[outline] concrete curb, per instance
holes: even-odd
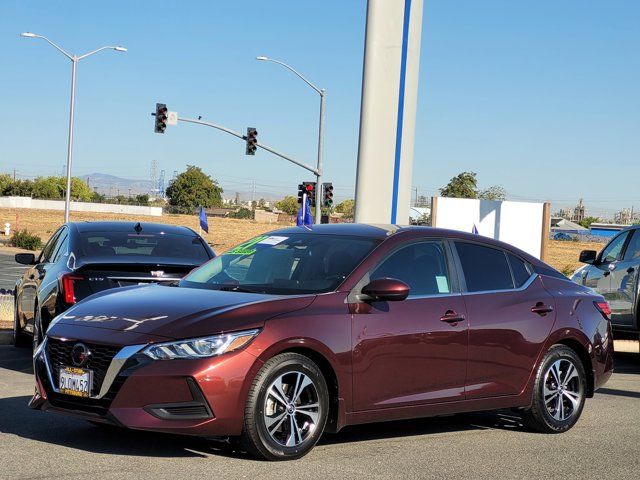
[[[9,329],[1,329],[0,332],[0,345],[9,345],[13,344],[13,330]]]

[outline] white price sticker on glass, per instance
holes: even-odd
[[[276,245],[288,239],[290,237],[280,236],[269,236],[259,242],[258,244],[265,245]]]

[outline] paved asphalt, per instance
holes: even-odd
[[[14,259],[15,253],[0,252],[0,289],[13,290],[15,286],[16,281],[28,267],[24,265],[17,264]]]
[[[323,478],[355,479],[370,478],[479,478],[494,479],[513,478],[640,479],[640,355],[622,354],[617,355],[617,371],[608,384],[587,403],[582,419],[570,432],[560,435],[544,435],[527,431],[517,423],[517,416],[491,413],[464,415],[347,428],[337,435],[327,435],[309,455],[299,461],[273,463],[257,461],[206,440],[96,427],[81,420],[30,410],[25,406],[33,391],[29,351],[3,345],[0,349],[0,479],[66,478],[93,479],[167,478],[276,479]]]

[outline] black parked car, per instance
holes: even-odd
[[[638,292],[639,286],[638,282],[640,270],[640,226],[634,226],[621,231],[599,253],[593,250],[582,251],[580,255],[580,261],[588,265],[576,271],[572,278],[574,282],[590,287],[605,297],[610,304],[613,332],[630,332],[636,334],[640,333],[640,309]]]
[[[16,254],[15,260],[19,263],[31,266],[17,282],[15,290],[14,329],[14,345],[27,346],[31,335],[33,345],[37,346],[52,319],[75,303],[94,293],[107,289],[146,283],[162,283],[175,281],[216,255],[203,238],[189,228],[161,224],[126,222],[78,222],[65,224],[54,233],[38,257],[31,253]]]

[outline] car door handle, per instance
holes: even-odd
[[[549,313],[553,312],[553,307],[549,305],[546,305],[542,302],[538,302],[535,306],[531,308],[531,312],[537,314],[541,316],[545,316]]]
[[[461,314],[459,314],[453,310],[447,310],[444,315],[440,318],[440,321],[453,324],[461,322],[465,320],[465,316]]]

